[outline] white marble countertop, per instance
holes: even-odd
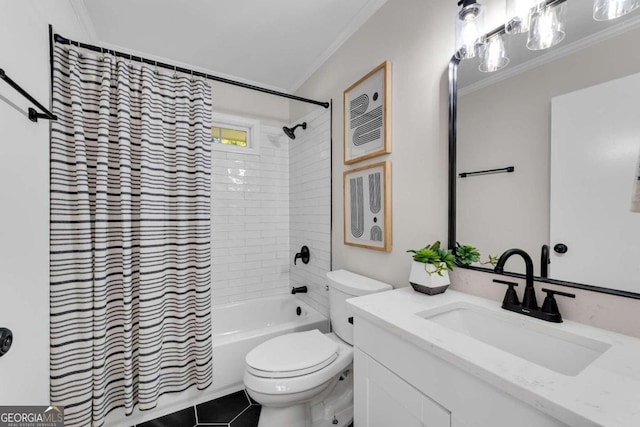
[[[543,321],[503,310],[498,302],[451,290],[439,295],[430,296],[415,292],[410,286],[386,292],[350,299],[355,314],[385,329],[422,349],[450,362],[469,373],[571,426],[579,427],[592,426],[609,426],[640,427],[640,339],[566,320],[561,325]],[[509,316],[514,316],[533,322],[542,322],[547,326],[610,344],[610,348],[577,375],[571,376],[561,374],[454,331],[415,314],[457,302],[470,303]]]

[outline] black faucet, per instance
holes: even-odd
[[[517,283],[499,280],[492,280],[496,283],[508,285],[508,289],[502,304],[502,308],[511,311],[544,320],[558,323],[562,322],[562,318],[555,300],[554,295],[559,295],[572,298],[575,298],[575,294],[568,293],[547,289],[542,289],[547,295],[542,307],[538,308],[535,294],[533,270],[533,262],[530,256],[524,251],[520,249],[509,249],[501,255],[494,269],[495,273],[504,274],[504,265],[509,257],[513,255],[519,255],[524,259],[526,268],[526,285],[522,304],[519,303],[514,287],[519,285]]]
[[[297,287],[292,287],[291,293],[293,294],[300,293],[307,293],[308,291],[307,286],[301,286]]]
[[[513,255],[520,255],[524,260],[526,268],[526,283],[522,305],[525,308],[536,310],[538,309],[534,286],[534,271],[533,262],[530,256],[523,250],[515,248],[506,251],[501,255],[494,269],[495,273],[502,274],[504,273],[504,266],[507,260]]]

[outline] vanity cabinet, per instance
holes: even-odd
[[[357,316],[354,320],[354,427],[398,426],[411,427],[528,427],[565,427],[566,425],[490,384],[484,382],[460,367],[455,366],[402,338],[402,331],[392,332],[365,319]]]
[[[360,350],[356,348],[354,352],[354,364],[357,373],[354,379],[354,425],[360,426],[377,427],[399,426],[408,427],[451,427],[451,413],[426,396],[366,354]]]

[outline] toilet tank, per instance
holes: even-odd
[[[384,291],[391,290],[392,286],[388,284],[354,273],[344,270],[329,271],[327,275],[329,290],[329,300],[330,318],[333,332],[346,342],[353,345],[353,324],[349,322],[349,318],[354,317],[351,308],[346,302],[347,299]]]

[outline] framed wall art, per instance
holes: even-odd
[[[391,251],[391,216],[390,183],[391,165],[389,161],[385,161],[345,171],[343,177],[343,204],[344,244],[383,251]]]
[[[391,65],[390,61],[385,61],[343,92],[344,164],[351,164],[363,160],[390,153],[390,99]]]

